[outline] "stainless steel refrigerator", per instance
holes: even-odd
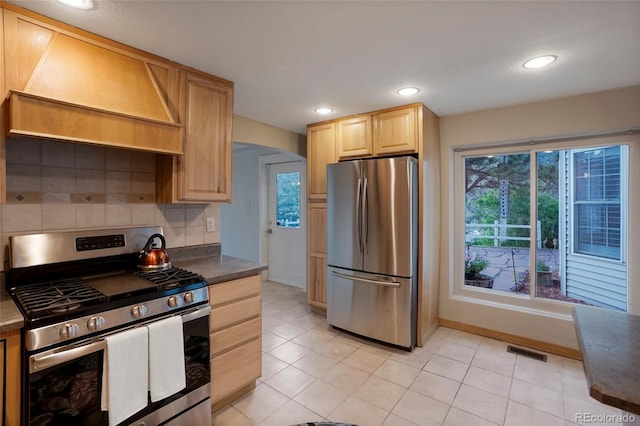
[[[327,319],[329,324],[347,331],[408,349],[416,345],[417,275],[418,254],[417,249],[418,184],[417,161],[414,157],[387,158],[346,161],[327,165],[327,230],[328,234]]]

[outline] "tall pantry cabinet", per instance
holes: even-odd
[[[344,160],[404,155],[412,155],[419,160],[419,209],[418,332],[417,340],[420,344],[437,326],[438,319],[439,237],[440,160],[439,143],[439,118],[422,103],[416,103],[307,125],[308,245],[307,297],[311,310],[326,314],[327,291],[326,178],[326,164]]]
[[[307,137],[307,154],[308,158],[307,169],[308,202],[307,207],[308,211],[307,220],[308,224],[307,247],[308,256],[307,267],[307,300],[313,311],[326,312],[326,280],[327,258],[326,227],[326,165],[337,161],[336,148],[336,128],[335,123],[326,123],[315,126],[309,126]]]

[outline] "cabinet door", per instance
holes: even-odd
[[[327,212],[326,203],[310,203],[308,207],[308,239],[309,253],[316,255],[327,255]]]
[[[410,107],[408,108],[396,109],[376,114],[373,115],[373,136],[374,150],[376,155],[384,155],[402,153],[417,153],[418,143],[417,107]]]
[[[337,121],[337,132],[338,152],[339,158],[361,157],[373,155],[372,131],[372,124],[371,115],[368,114],[347,119]]]
[[[7,426],[19,426],[20,424],[20,353],[21,342],[19,330],[15,330],[0,335],[0,425]]]
[[[4,204],[6,201],[6,143],[5,120],[3,119],[5,116],[6,99],[5,78],[5,62],[6,64],[4,49],[4,9],[0,8],[0,58],[4,58],[0,63],[0,204]]]
[[[4,366],[6,363],[6,348],[5,350],[6,343],[6,339],[0,338],[0,425],[4,425],[5,421],[5,405],[4,407],[5,401],[4,393],[5,391],[5,375],[4,377],[5,370]]]
[[[320,256],[310,255],[308,261],[308,274],[307,297],[308,304],[315,308],[326,309],[327,293],[327,260],[326,256]]]
[[[335,123],[326,123],[328,124],[313,125],[308,127],[307,143],[308,199],[326,199],[326,166],[330,163],[336,162],[336,138]]]
[[[201,78],[194,75],[187,75],[186,84],[186,106],[184,118],[185,131],[184,156],[177,156],[178,180],[178,201],[196,201],[209,202],[220,201],[231,202],[231,194],[232,107],[233,90],[231,86]]]
[[[313,307],[322,309],[326,309],[326,281],[327,259],[327,229],[326,224],[327,214],[326,203],[310,203],[308,209],[308,251],[307,292],[307,301]]]
[[[234,349],[219,355],[214,356],[211,361],[212,376],[211,381],[211,399],[214,404],[226,396],[254,381],[260,377],[262,373],[261,366],[261,337],[249,342]]]

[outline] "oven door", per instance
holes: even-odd
[[[25,381],[26,389],[23,413],[26,419],[26,425],[51,426],[99,426],[108,425],[108,413],[101,410],[101,395],[104,351],[107,344],[102,340],[107,334],[89,341],[28,356],[29,374]],[[176,394],[154,403],[149,402],[147,407],[120,424],[124,425],[135,424],[158,425],[176,417],[182,416],[185,412],[209,399],[210,393],[209,320],[210,307],[207,305],[195,311],[191,311],[182,315],[185,346],[185,362],[186,388]],[[143,325],[151,321],[137,325]]]
[[[101,397],[103,362],[105,343],[101,341],[80,346],[64,348],[57,352],[29,356],[29,374],[26,382],[27,388],[25,394],[27,400],[25,405],[27,425],[36,425],[40,426],[49,425],[108,425],[107,412],[101,411]]]

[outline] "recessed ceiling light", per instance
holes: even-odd
[[[524,68],[531,69],[540,68],[548,65],[556,61],[557,57],[553,55],[546,55],[544,56],[537,57],[526,61],[523,65]]]
[[[60,2],[71,7],[79,9],[90,9],[94,6],[92,0],[57,0]]]
[[[406,87],[398,90],[397,93],[404,96],[410,96],[416,94],[420,91],[419,88],[413,87]]]
[[[332,112],[333,112],[333,108],[329,107],[317,107],[319,108],[315,108],[314,111],[319,114],[328,114]]]

